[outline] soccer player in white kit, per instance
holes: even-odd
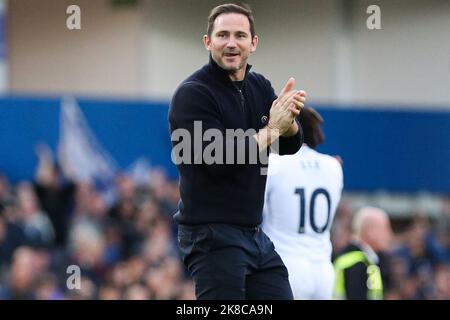
[[[330,236],[330,228],[340,199],[343,186],[343,174],[341,164],[335,157],[320,153],[315,150],[316,146],[324,142],[324,137],[321,127],[323,120],[319,113],[311,108],[304,108],[299,117],[304,133],[304,145],[296,154],[287,156],[270,155],[265,200],[263,230],[273,242],[276,250],[281,257],[289,272],[289,279],[295,299],[331,299],[334,286],[334,269],[331,261],[332,247]]]

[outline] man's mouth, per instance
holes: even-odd
[[[224,53],[224,56],[227,57],[232,57],[239,56],[239,53]]]

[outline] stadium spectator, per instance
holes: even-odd
[[[403,265],[404,270],[402,276],[397,275],[398,279],[403,279],[407,285],[401,285],[402,280],[398,280],[400,287],[405,287],[402,298],[417,299],[432,299],[436,296],[442,296],[437,291],[442,292],[441,285],[435,282],[436,278],[440,279],[450,265],[447,258],[445,245],[440,242],[435,232],[432,231],[429,221],[424,216],[416,216],[413,220],[403,236],[403,241],[397,247],[393,248],[393,253],[398,261]]]
[[[0,172],[0,212],[9,204],[13,201],[13,196],[12,196],[10,187],[7,178],[4,174]]]
[[[58,166],[53,162],[50,150],[47,145],[39,145],[36,149],[36,153],[38,157],[38,167],[37,167],[34,187],[42,208],[49,216],[54,228],[55,234],[55,245],[62,248],[65,244],[67,239],[67,231],[69,219],[69,214],[75,189],[75,185],[70,181],[65,181],[61,175]]]
[[[22,300],[25,299],[35,299],[36,297],[33,286],[35,281],[38,276],[38,272],[35,268],[35,252],[31,248],[22,246],[15,250],[9,273],[4,287],[1,288],[0,293],[0,299]]]
[[[40,210],[38,200],[33,188],[30,184],[23,183],[17,187],[18,213],[18,217],[25,236],[25,241],[27,245],[35,247],[40,247],[42,246],[49,247],[53,244],[55,237],[54,229],[52,224],[46,213]]]
[[[389,249],[392,235],[392,232],[388,215],[381,209],[373,207],[364,207],[357,212],[353,219],[352,225],[354,236],[352,241],[342,252],[338,254],[334,262],[336,275],[335,288],[335,297],[339,299],[357,300],[376,299],[382,299],[384,286],[382,276],[380,269],[380,257],[376,254]]]
[[[37,278],[34,285],[35,297],[38,300],[60,300],[64,299],[64,291],[59,288],[58,279],[54,274],[50,273],[42,273]]]
[[[105,284],[101,285],[98,291],[98,299],[101,300],[121,300],[122,296],[121,295],[121,290],[118,288],[112,285],[108,284]]]
[[[13,206],[8,206],[2,210],[4,211],[0,211],[0,270],[1,270],[9,265],[12,257],[16,249],[21,246],[26,244],[25,237],[23,230],[18,223],[17,218],[15,217],[17,209]]]

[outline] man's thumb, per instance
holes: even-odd
[[[293,89],[295,85],[295,80],[292,76],[287,82],[286,84],[281,91],[279,95],[280,96],[284,95],[285,94]]]

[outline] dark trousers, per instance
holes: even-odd
[[[178,242],[183,262],[188,269],[195,283],[195,290],[197,299],[231,300],[242,299],[258,300],[275,299],[292,300],[293,296],[288,279],[288,272],[279,255],[275,252],[273,243],[258,227],[252,228],[240,227],[222,224],[207,224],[209,225],[193,226],[179,225],[178,232]]]

